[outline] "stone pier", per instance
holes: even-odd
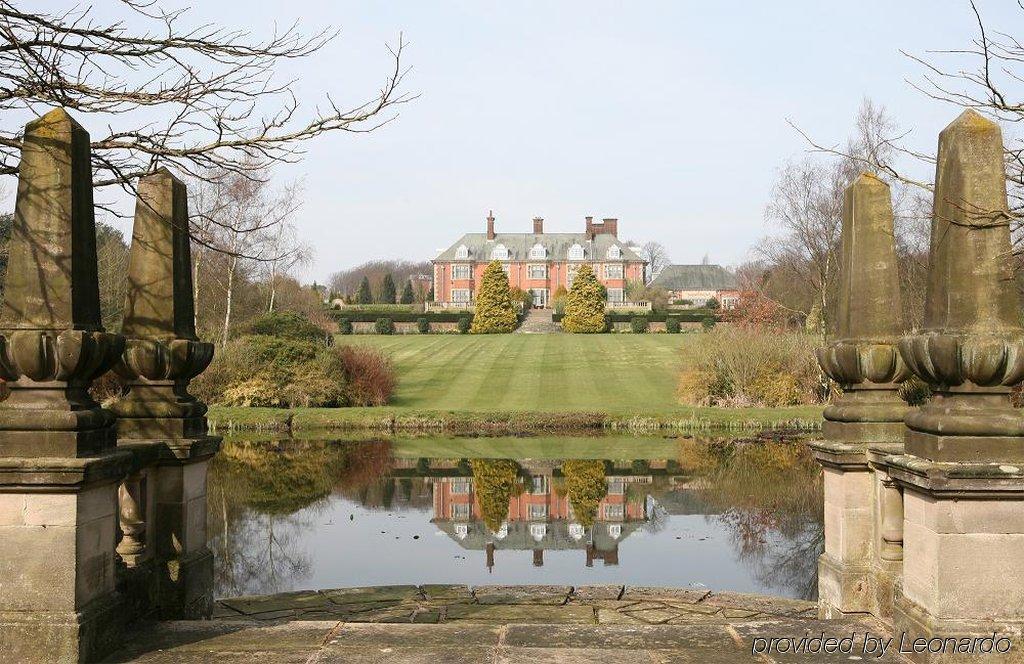
[[[819,603],[823,618],[861,613],[891,616],[895,577],[899,572],[902,544],[899,529],[892,527],[893,519],[903,520],[888,478],[873,463],[879,456],[902,451],[903,420],[908,408],[898,394],[899,383],[909,375],[896,347],[902,330],[899,320],[901,305],[893,231],[893,216],[889,186],[871,174],[863,173],[845,190],[842,233],[842,266],[835,342],[818,352],[819,365],[843,390],[841,398],[824,411],[823,440],[811,445],[824,470],[825,550],[819,562]]]
[[[55,662],[88,660],[118,644],[123,615],[117,584],[116,540],[119,484],[133,466],[133,455],[116,447],[115,417],[92,400],[87,391],[92,381],[116,362],[123,349],[123,337],[105,332],[100,323],[89,134],[60,108],[26,125],[4,301],[0,313],[0,376],[9,383],[10,397],[0,404],[0,652],[12,662]]]
[[[823,369],[844,387],[844,398],[824,412],[826,441],[811,445],[825,469],[825,551],[819,566],[819,611],[825,616],[864,612],[886,621],[910,642],[921,637],[937,645],[909,655],[919,662],[964,662],[955,644],[995,634],[1001,644],[1013,643],[1012,651],[987,653],[985,662],[1024,662],[1024,457],[1024,415],[1010,403],[1010,391],[1024,379],[1024,331],[1014,274],[1001,133],[997,124],[968,109],[939,135],[930,260],[923,329],[898,340],[899,356],[892,355],[899,311],[887,187],[869,176],[861,176],[847,191],[843,231],[843,278],[840,295],[839,340],[818,354]],[[896,384],[912,373],[931,387],[934,396],[920,408],[907,409],[896,398]]]
[[[0,403],[0,661],[75,662],[94,660],[123,645],[122,634],[129,623],[145,617],[190,618],[211,615],[213,560],[206,543],[206,479],[208,459],[218,450],[219,440],[206,434],[205,406],[187,393],[188,381],[208,366],[214,348],[196,339],[185,186],[164,169],[140,180],[122,335],[106,333],[101,326],[89,135],[62,108],[26,125],[4,301],[0,314],[0,374],[10,389],[10,397]],[[111,410],[102,409],[88,394],[91,382],[112,368],[126,381],[128,392]]]

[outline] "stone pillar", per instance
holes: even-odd
[[[904,489],[904,567],[902,589],[896,600],[896,627],[924,637],[1008,633],[1021,635],[1024,617],[1024,414],[1011,407],[1009,392],[1024,376],[1024,330],[1014,281],[1001,132],[998,125],[969,109],[943,130],[939,138],[926,309],[922,332],[902,339],[899,350],[914,373],[934,388],[931,402],[907,416],[906,454],[887,459],[889,474]]]
[[[879,554],[881,512],[878,500],[877,478],[869,461],[873,448],[890,449],[901,441],[907,407],[898,394],[898,384],[909,375],[897,349],[901,305],[893,231],[890,187],[874,176],[864,172],[845,190],[842,233],[842,260],[835,342],[817,352],[820,366],[844,391],[839,401],[824,410],[823,440],[811,445],[824,470],[825,528],[825,551],[819,562],[819,604],[822,617],[836,617],[854,612],[887,615],[891,610],[891,587],[900,563],[882,559]]]
[[[110,408],[117,414],[119,447],[155,449],[156,463],[150,474],[153,523],[148,525],[154,548],[156,589],[145,589],[149,575],[143,574],[131,593],[138,599],[155,594],[157,614],[164,619],[208,616],[212,609],[213,558],[206,541],[206,485],[208,461],[219,447],[220,439],[207,435],[206,406],[187,392],[188,382],[207,367],[213,356],[213,345],[197,340],[194,323],[194,309],[186,187],[165,168],[140,180],[129,262],[126,302],[122,333],[126,339],[124,352],[115,370],[127,383],[128,393]]]
[[[0,404],[0,652],[3,658],[21,662],[75,662],[95,658],[117,645],[123,617],[115,583],[118,484],[131,469],[133,454],[116,449],[114,418],[91,399],[87,390],[94,378],[105,372],[121,354],[123,338],[104,332],[100,322],[89,134],[61,108],[27,124],[24,135],[4,301],[0,313],[0,376],[9,383],[11,396]]]

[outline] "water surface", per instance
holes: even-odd
[[[822,548],[821,475],[803,443],[790,441],[741,442],[683,437],[606,437],[572,438],[424,438],[347,441],[303,440],[227,440],[210,467],[209,520],[218,596],[361,585],[442,583],[485,584],[619,584],[675,586],[767,593],[812,599],[816,596],[816,564]]]

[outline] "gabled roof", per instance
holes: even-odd
[[[699,264],[695,265],[670,265],[664,268],[650,285],[672,291],[689,290],[701,291],[706,290],[731,290],[737,288],[737,282],[733,273],[720,265],[708,264]]]
[[[479,262],[491,261],[491,251],[500,244],[505,246],[509,252],[509,260],[518,261],[529,260],[529,250],[538,243],[546,248],[547,254],[545,260],[567,260],[570,247],[577,243],[584,249],[584,260],[590,261],[606,259],[608,249],[614,245],[621,249],[621,258],[611,260],[636,261],[644,260],[624,242],[609,234],[599,234],[589,241],[585,233],[497,233],[494,240],[488,240],[485,233],[467,233],[436,257],[435,261],[456,261],[456,251],[461,246],[466,246],[469,252],[468,260]]]

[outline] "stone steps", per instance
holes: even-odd
[[[549,309],[532,309],[527,314],[526,318],[515,332],[519,334],[548,334],[561,332],[561,328],[552,321],[552,317],[553,311]]]

